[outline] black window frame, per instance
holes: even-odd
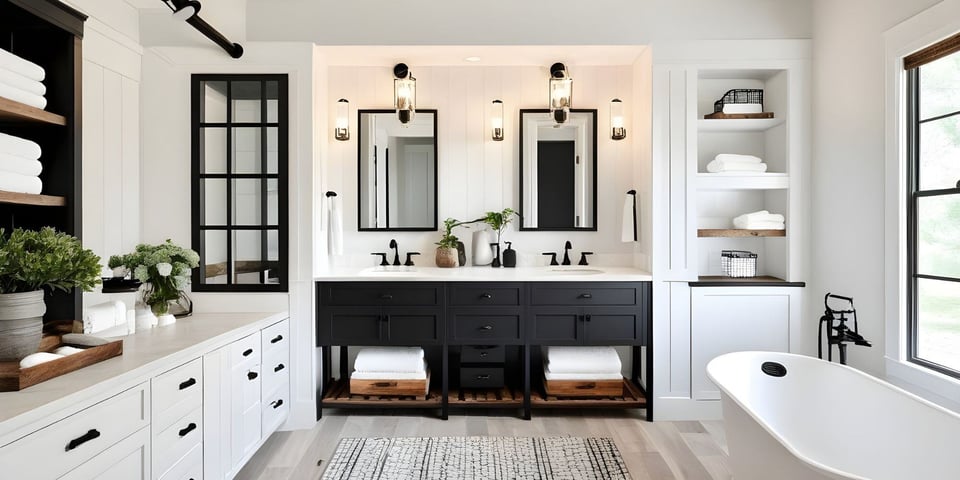
[[[272,292],[285,293],[289,290],[289,76],[285,74],[191,74],[191,139],[192,239],[193,249],[200,254],[200,268],[194,269],[191,289],[195,292]],[[253,284],[233,283],[215,284],[202,282],[205,269],[205,231],[227,231],[227,282],[232,280],[234,258],[232,236],[236,231],[257,231],[262,233],[261,244],[262,258],[266,257],[266,234],[272,230],[277,231],[278,243],[277,277],[279,283],[265,283]],[[233,173],[231,143],[233,127],[260,128],[264,137],[268,128],[277,127],[277,173],[267,173],[265,152],[261,152],[262,167],[259,173]],[[259,179],[261,186],[261,225],[232,225],[233,182],[237,179]],[[230,83],[259,81],[261,85],[261,114],[259,122],[233,122]],[[200,136],[202,128],[226,128],[226,173],[204,173]],[[205,225],[204,220],[204,193],[202,185],[207,178],[225,179],[227,196],[225,225]],[[203,123],[202,119],[204,94],[203,90],[204,82],[226,81],[228,86],[226,121]],[[267,225],[266,205],[267,199],[266,192],[268,180],[277,180],[277,226]],[[269,122],[267,115],[267,82],[277,82],[278,89],[277,122]],[[261,149],[266,150],[266,142],[261,142]]]

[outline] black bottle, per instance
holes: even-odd
[[[501,255],[500,247],[499,243],[491,243],[490,245],[495,248],[495,256],[491,264],[491,267],[496,268],[500,268],[501,264],[500,253]]]
[[[458,241],[457,244],[458,258],[459,266],[466,266],[466,259],[465,246],[462,241]]]
[[[503,260],[503,266],[508,268],[512,268],[516,267],[516,251],[512,249],[512,242],[504,242],[507,244],[507,248],[502,252]]]

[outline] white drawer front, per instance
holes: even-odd
[[[41,429],[0,449],[0,470],[5,478],[41,478],[46,479],[58,477],[91,459],[122,439],[148,425],[149,397],[149,385],[144,383]]]
[[[231,345],[231,363],[235,365],[238,364],[251,361],[258,363],[261,356],[261,349],[260,332],[256,332],[235,342]]]
[[[284,349],[279,349],[267,353],[261,366],[261,371],[263,376],[262,381],[263,400],[266,400],[266,396],[274,392],[280,385],[289,383],[289,369],[288,352]]]
[[[262,407],[262,427],[264,435],[269,435],[275,431],[287,419],[289,412],[289,386],[285,384],[270,396],[265,398]]]
[[[126,438],[60,478],[60,480],[88,480],[94,478],[98,480],[147,480],[149,476],[149,465],[150,437],[149,428],[145,428]]]
[[[154,430],[155,438],[153,442],[153,477],[157,478],[164,475],[168,470],[182,459],[196,446],[201,445],[203,436],[202,409],[197,408],[164,430],[158,433]]]
[[[202,384],[203,372],[202,359],[198,358],[189,363],[179,366],[152,379],[151,389],[153,410],[152,415],[152,424],[154,433],[162,431],[191,411],[201,407],[203,396],[203,388]]]
[[[278,349],[289,350],[289,324],[288,320],[284,320],[265,328],[261,331],[262,345],[262,351],[264,355]]]
[[[159,480],[202,480],[203,476],[203,447],[201,443],[195,446],[181,459],[162,476]]]

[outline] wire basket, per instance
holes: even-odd
[[[757,254],[748,251],[728,250],[722,250],[721,255],[721,270],[724,276],[737,278],[752,277],[756,277],[757,265]]]
[[[721,99],[714,102],[714,113],[722,113],[724,104],[760,104],[762,111],[763,99],[763,89],[731,89],[724,94]]]

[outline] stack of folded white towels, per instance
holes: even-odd
[[[18,102],[41,109],[45,109],[47,102],[45,96],[46,88],[42,82],[45,77],[45,71],[42,67],[0,48],[0,96]]]
[[[765,230],[785,230],[785,219],[783,215],[779,214],[772,214],[765,210],[755,212],[747,213],[734,218],[733,221],[734,227],[738,229]]]
[[[351,378],[361,380],[425,380],[427,376],[427,364],[424,358],[424,350],[420,347],[369,347],[360,349],[356,357]]]
[[[706,167],[708,172],[712,173],[729,172],[741,172],[762,173],[767,171],[767,164],[763,163],[762,159],[756,156],[751,155],[729,154],[717,154],[713,161],[709,162]]]
[[[579,347],[552,346],[544,348],[544,373],[546,380],[617,380],[622,378],[621,370],[622,366],[620,358],[614,347]]]

